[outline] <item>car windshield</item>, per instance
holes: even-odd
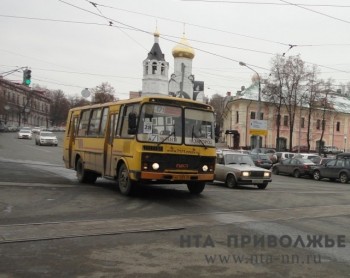
[[[233,154],[226,154],[224,155],[225,159],[225,164],[247,164],[253,166],[255,165],[251,157],[247,155]]]
[[[20,130],[20,133],[31,133],[31,131],[29,130]]]

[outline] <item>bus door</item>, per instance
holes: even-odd
[[[105,154],[105,173],[103,173],[107,176],[114,176],[115,174],[112,168],[113,164],[112,159],[113,161],[113,144],[116,127],[118,120],[118,114],[111,114],[109,120],[110,124],[110,128],[108,132],[108,137],[106,149]]]
[[[65,143],[64,150],[65,154],[64,155],[66,161],[65,161],[67,168],[74,168],[75,164],[73,152],[75,151],[75,140],[77,128],[79,120],[79,115],[76,115],[72,114],[72,118],[70,123],[69,130],[67,136],[64,140],[68,140],[68,147]]]

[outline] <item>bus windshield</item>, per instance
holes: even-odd
[[[211,112],[201,110],[191,109],[185,108],[185,145],[196,145],[211,146],[215,146],[215,142],[214,135],[215,137],[214,128],[214,114]]]
[[[139,122],[137,137],[138,141],[153,142],[160,144],[164,143],[179,144],[193,145],[204,146],[215,146],[214,133],[214,113],[208,111],[186,108],[184,112],[185,118],[183,118],[182,108],[177,106],[154,104],[147,103],[142,106]]]
[[[159,143],[160,142],[178,144],[182,144],[182,111],[181,107],[172,106],[156,104],[144,104],[142,108],[140,116],[137,138],[140,141],[155,142]]]

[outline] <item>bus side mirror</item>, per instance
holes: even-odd
[[[128,123],[129,125],[128,130],[128,134],[136,134],[137,122],[137,117],[136,113],[132,112],[130,114],[129,112],[128,119]]]

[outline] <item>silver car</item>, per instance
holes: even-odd
[[[232,151],[218,151],[215,172],[215,181],[225,182],[226,186],[230,188],[238,187],[236,186],[241,185],[256,185],[260,189],[264,189],[267,187],[268,183],[272,181],[271,175],[271,171],[258,167],[256,167],[252,159],[249,155],[245,154],[236,153]]]

